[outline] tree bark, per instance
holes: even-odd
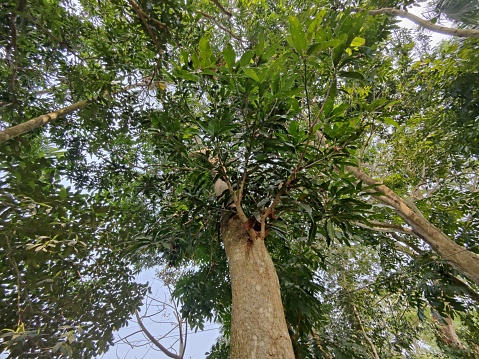
[[[34,129],[42,126],[60,117],[62,117],[84,107],[88,104],[88,100],[84,100],[47,114],[32,119],[15,126],[10,127],[0,132],[0,143],[4,142],[28,132]]]
[[[372,10],[356,9],[359,11],[368,11],[368,15],[380,15],[384,14],[392,16],[396,16],[408,19],[418,25],[435,32],[451,36],[475,38],[479,38],[479,30],[475,29],[463,29],[451,28],[435,24],[406,11],[394,8],[382,8],[380,9]]]
[[[279,283],[275,268],[262,239],[252,240],[245,230],[241,221],[236,215],[222,227],[222,237],[229,265],[232,289],[232,302],[231,337],[230,342],[231,348],[230,359],[257,359],[261,358],[294,359],[294,354],[291,340],[288,331],[281,299]]]
[[[83,100],[47,114],[36,117],[14,126],[12,126],[0,132],[0,144],[14,138],[24,134],[32,130],[40,127],[50,122],[84,108],[90,103],[97,101],[99,98],[94,98],[89,100]],[[118,93],[122,92],[141,86],[147,86],[149,84],[141,83],[126,86],[117,92]]]
[[[440,338],[446,345],[450,346],[455,349],[463,351],[466,350],[464,345],[458,336],[454,326],[454,323],[450,316],[443,316],[433,309],[432,308],[431,313],[436,322],[439,333]]]
[[[388,187],[374,180],[359,168],[351,166],[346,166],[346,169],[358,179],[370,186],[375,186],[371,193],[379,201],[393,208],[402,219],[411,226],[414,234],[425,241],[435,252],[456,269],[470,279],[479,287],[479,256],[459,245],[431,223],[415,208],[409,204]]]

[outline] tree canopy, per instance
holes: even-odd
[[[12,0],[0,4],[0,79],[0,185],[1,319],[0,346],[9,358],[95,357],[109,349],[115,331],[126,325],[142,302],[149,288],[134,281],[134,274],[156,265],[178,273],[172,282],[181,313],[192,329],[201,329],[208,320],[221,324],[223,335],[209,352],[208,358],[228,358],[235,324],[242,313],[232,311],[232,262],[228,233],[243,233],[247,249],[264,242],[277,274],[288,335],[296,358],[429,358],[473,358],[479,356],[479,193],[478,189],[479,123],[479,52],[476,7],[458,7],[447,1],[430,2],[438,15],[445,14],[459,27],[444,27],[434,19],[419,19],[419,25],[454,36],[434,48],[427,34],[399,28],[396,16],[411,18],[407,9],[415,1],[294,1],[242,0],[227,2],[199,0],[184,1],[108,0]]]

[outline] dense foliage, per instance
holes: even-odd
[[[431,247],[390,206],[378,201],[377,185],[365,183],[347,169],[355,166],[386,185],[465,251],[479,253],[478,138],[478,87],[479,47],[476,39],[452,39],[432,48],[426,35],[399,29],[395,20],[385,15],[372,16],[362,9],[385,7],[407,8],[414,1],[234,1],[219,7],[216,1],[122,1],[14,0],[0,4],[0,79],[0,130],[80,101],[79,110],[0,145],[0,207],[1,299],[1,347],[10,358],[41,357],[93,357],[109,349],[114,331],[127,324],[148,289],[134,282],[134,273],[155,265],[181,269],[174,293],[190,326],[201,329],[209,319],[223,325],[223,337],[211,350],[209,358],[227,358],[231,299],[228,265],[220,237],[220,221],[237,195],[249,228],[263,234],[278,273],[285,313],[297,358],[369,358],[375,353],[383,358],[472,357],[479,355],[478,285]],[[214,186],[219,178],[231,188],[216,197]]]

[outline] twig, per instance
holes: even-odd
[[[206,18],[211,20],[221,29],[226,32],[232,37],[241,42],[248,42],[244,40],[239,36],[235,34],[230,30],[224,26],[213,16],[202,11],[196,11],[196,13],[200,14]]]
[[[211,0],[221,11],[229,17],[233,16],[232,15],[232,13],[224,8],[222,4],[217,0]]]

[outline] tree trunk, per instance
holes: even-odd
[[[459,338],[456,332],[453,321],[450,316],[443,316],[433,309],[432,308],[431,313],[437,324],[438,329],[440,338],[444,343],[454,349],[463,351],[466,349],[465,347]]]
[[[354,175],[354,176],[368,185],[374,185],[375,187],[371,192],[376,199],[392,207],[401,218],[412,227],[413,233],[430,245],[432,249],[444,260],[449,263],[456,269],[470,279],[479,287],[479,256],[464,247],[459,245],[431,223],[415,208],[409,204],[388,187],[374,180],[359,168],[351,166],[346,166],[346,169]]]
[[[261,358],[294,359],[293,347],[288,331],[281,299],[279,283],[275,268],[263,240],[259,239],[252,241],[238,217],[232,217],[222,229],[222,237],[229,265],[232,289],[232,302],[231,337],[230,342],[231,348],[230,359],[257,359]]]
[[[421,18],[407,11],[399,9],[393,8],[380,8],[382,9],[370,10],[368,11],[369,15],[379,15],[386,14],[392,16],[396,16],[400,17],[405,18],[426,29],[442,34],[459,37],[479,38],[479,30],[475,29],[461,29],[451,28],[435,24],[431,22]],[[367,10],[361,9],[356,9],[363,12]]]
[[[79,109],[83,108],[88,104],[88,100],[84,100],[66,107],[47,114],[32,119],[15,126],[10,127],[0,132],[0,143],[7,141],[28,132],[32,130],[40,127],[52,121],[69,114]]]

